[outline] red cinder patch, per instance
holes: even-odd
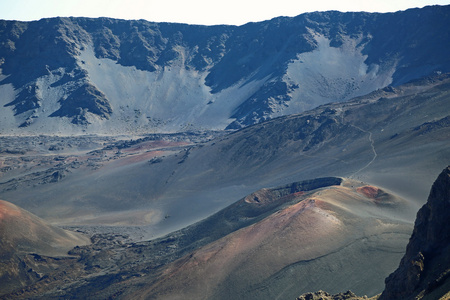
[[[13,205],[1,200],[0,201],[0,220],[4,219],[5,217],[14,216],[18,216],[20,215],[20,211]]]
[[[359,187],[357,188],[357,192],[369,198],[375,199],[376,198],[380,195],[381,191],[379,188],[373,186],[367,185],[365,186]]]

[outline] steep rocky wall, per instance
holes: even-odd
[[[433,185],[427,202],[419,211],[416,218],[414,230],[407,248],[406,253],[401,262],[399,268],[386,279],[386,287],[379,300],[396,299],[413,299],[426,297],[443,286],[448,288],[450,284],[450,225],[449,221],[450,217],[450,165],[441,173]],[[443,295],[433,294],[433,300]]]

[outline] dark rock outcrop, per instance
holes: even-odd
[[[77,124],[88,124],[89,122],[86,115],[88,112],[102,118],[108,119],[112,111],[111,105],[109,103],[104,94],[91,84],[87,83],[78,88],[66,99],[60,101],[61,105],[60,109],[51,115],[53,117],[60,116],[64,116],[72,118],[72,123]]]
[[[5,107],[14,106],[15,115],[17,115],[36,108],[40,107],[42,99],[37,96],[37,90],[40,88],[35,84],[30,84],[20,92],[15,100],[11,102],[6,104]]]
[[[352,292],[348,291],[344,293],[340,293],[335,295],[332,295],[326,292],[322,291],[317,291],[319,292],[310,293],[306,293],[298,297],[296,300],[354,300],[367,299],[367,297],[359,297]]]
[[[449,292],[450,284],[450,225],[449,221],[450,215],[450,167],[447,167],[439,176],[433,185],[427,202],[418,212],[413,233],[407,247],[406,253],[400,263],[399,268],[386,279],[386,287],[379,300],[396,299],[438,299]]]

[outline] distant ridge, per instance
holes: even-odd
[[[450,71],[450,59],[446,50],[450,47],[449,28],[448,23],[450,6],[431,6],[394,13],[342,13],[334,11],[303,14],[293,18],[281,17],[267,21],[236,26],[205,26],[98,18],[53,18],[30,22],[0,21],[0,133],[19,133],[34,134],[57,133],[66,134],[152,132],[239,128],[260,122],[277,116],[301,112],[325,103],[347,100],[390,85],[396,86],[433,73]]]

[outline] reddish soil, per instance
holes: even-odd
[[[357,192],[369,198],[374,199],[375,199],[380,195],[381,191],[379,188],[373,186],[367,185],[365,186],[359,187],[357,188]]]
[[[160,140],[161,141],[151,141],[140,143],[136,145],[126,149],[121,150],[125,153],[132,152],[137,152],[149,150],[157,148],[166,147],[177,147],[187,145],[189,145],[189,143],[183,142],[176,142]]]
[[[152,158],[165,155],[169,152],[167,151],[150,151],[146,152],[137,154],[133,154],[123,158],[121,158],[121,163],[125,165],[126,164],[138,162],[151,159]]]
[[[6,217],[15,216],[20,216],[21,214],[19,209],[13,205],[7,202],[0,200],[0,220],[2,220]]]

